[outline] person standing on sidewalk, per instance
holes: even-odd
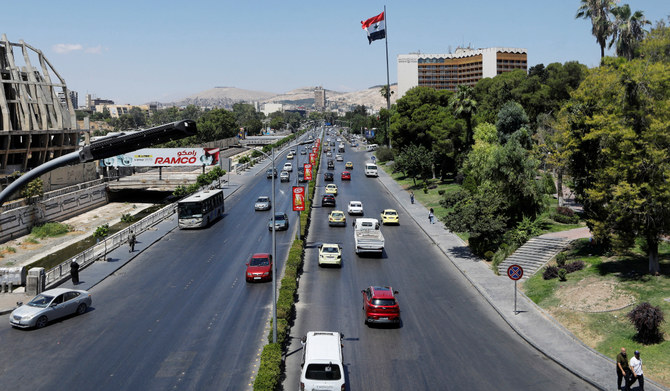
[[[622,377],[624,381],[624,386],[623,390],[628,391],[630,390],[629,380],[631,373],[627,357],[626,349],[623,346],[620,353],[616,357],[617,388],[617,390],[621,390]]]
[[[411,204],[414,204],[414,193],[412,192],[410,192],[410,198]]]
[[[79,266],[77,262],[73,260],[70,265],[70,272],[72,281],[74,285],[80,284],[79,283]]]
[[[434,212],[433,208],[430,208],[429,215],[429,220],[430,224],[434,224]]]
[[[134,247],[136,242],[136,238],[134,233],[131,230],[130,233],[128,240],[129,248],[129,252],[134,252]]]
[[[632,372],[632,378],[630,382],[629,387],[633,385],[637,379],[639,386],[639,390],[644,391],[644,379],[642,365],[642,361],[640,358],[640,352],[636,350],[634,353],[634,357],[630,359],[630,368]]]

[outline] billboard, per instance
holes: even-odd
[[[307,163],[305,164],[304,165],[304,179],[308,181],[312,180],[312,164],[308,163]]]
[[[310,162],[312,165],[316,164],[317,154],[315,153],[310,153],[309,156]]]
[[[305,188],[300,186],[293,186],[292,189],[293,198],[292,196],[293,211],[305,211]]]
[[[100,160],[101,167],[144,167],[167,166],[210,166],[219,164],[219,148],[145,148],[133,152]]]

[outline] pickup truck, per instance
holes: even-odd
[[[365,252],[382,254],[384,246],[384,238],[380,228],[380,224],[378,220],[374,218],[358,218],[353,222],[354,230],[355,250],[357,254]]]

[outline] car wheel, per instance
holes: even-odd
[[[38,318],[35,325],[37,329],[38,328],[42,328],[46,326],[48,322],[48,321],[47,317],[43,315]]]
[[[77,312],[76,310],[77,315],[81,315],[85,313],[87,310],[87,306],[85,303],[81,303],[77,308]]]

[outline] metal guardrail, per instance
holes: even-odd
[[[82,269],[105,256],[110,252],[119,247],[127,243],[129,234],[132,229],[136,236],[175,213],[177,208],[177,203],[173,203],[148,216],[126,228],[112,235],[88,249],[82,252],[46,272],[46,285],[47,289],[59,284],[64,280],[70,277],[70,263],[75,260]]]

